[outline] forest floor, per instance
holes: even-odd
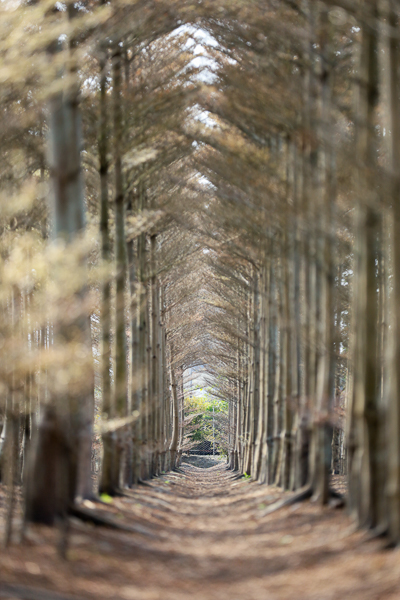
[[[283,496],[280,490],[259,485],[247,479],[237,479],[218,458],[191,457],[177,473],[168,473],[130,491],[106,505],[87,503],[87,507],[101,510],[123,526],[131,526],[135,531],[120,531],[92,525],[71,518],[66,561],[57,556],[58,530],[31,526],[23,543],[14,542],[9,548],[0,550],[0,598],[19,598],[29,600],[61,600],[73,598],[125,600],[354,600],[398,600],[400,596],[400,550],[384,550],[384,540],[367,541],[367,534],[355,531],[345,511],[327,507],[323,508],[310,501],[284,508],[273,514],[262,516],[267,506]],[[4,492],[0,501],[4,510]],[[206,468],[193,465],[203,463]]]

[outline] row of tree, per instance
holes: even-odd
[[[3,59],[1,103],[1,197],[0,328],[4,450],[2,476],[9,482],[8,538],[14,502],[13,482],[24,482],[26,521],[52,522],[80,498],[92,497],[91,452],[94,431],[102,436],[102,464],[99,491],[108,495],[177,466],[194,417],[185,411],[183,374],[190,366],[205,369],[214,396],[229,404],[223,425],[230,466],[260,481],[328,502],[332,472],[348,474],[350,510],[360,525],[384,529],[395,543],[400,538],[400,420],[397,364],[400,359],[397,306],[400,248],[396,233],[399,199],[399,14],[395,0],[259,2],[143,2],[127,5],[123,2],[3,5],[0,46]]]

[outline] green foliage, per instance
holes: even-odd
[[[100,497],[101,501],[107,504],[111,504],[113,501],[112,497],[105,493],[104,493],[100,495]]]
[[[207,441],[211,442],[214,438],[218,452],[227,455],[227,444],[225,423],[228,413],[228,403],[221,400],[216,400],[207,395],[189,397],[185,402],[186,423],[185,425],[187,438],[187,442],[190,447],[202,442]]]

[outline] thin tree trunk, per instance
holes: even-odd
[[[121,73],[122,59],[120,47],[117,43],[112,59],[113,87],[113,115],[114,137],[115,204],[115,250],[116,272],[115,351],[115,415],[120,418],[127,416],[127,355],[125,309],[125,291],[127,276],[127,265],[125,231],[125,200],[123,188],[122,161],[123,126],[121,82]],[[126,451],[124,441],[123,432],[119,432],[116,449],[115,464],[117,485],[121,486],[123,482],[123,463]]]
[[[107,106],[107,80],[106,59],[104,55],[100,62],[100,123],[98,147],[99,151],[100,173],[100,229],[102,249],[102,259],[105,265],[110,264],[111,254],[111,247],[109,229],[108,180],[108,159],[107,155],[108,149]],[[102,346],[101,352],[102,360],[102,412],[110,419],[115,418],[111,389],[111,379],[110,374],[112,365],[111,356],[111,284],[110,277],[106,276],[102,284],[101,318]],[[115,462],[115,433],[109,432],[102,435],[103,449],[102,474],[99,489],[100,493],[113,494],[116,486],[113,469]]]
[[[179,406],[178,401],[177,386],[175,377],[174,368],[172,365],[173,355],[173,346],[174,345],[170,344],[170,372],[171,390],[172,398],[173,418],[172,437],[169,449],[170,459],[170,468],[174,469],[176,466],[179,438]]]
[[[374,206],[374,172],[376,164],[375,133],[375,114],[378,98],[377,41],[376,27],[377,19],[377,9],[376,2],[371,2],[369,6],[368,19],[362,25],[362,40],[361,53],[359,107],[358,113],[359,119],[357,149],[360,166],[358,170],[358,192],[359,196],[358,215],[356,234],[357,238],[356,254],[358,261],[356,265],[355,300],[354,318],[357,334],[355,339],[354,358],[354,389],[351,407],[349,447],[349,506],[360,525],[374,527],[378,524],[380,497],[382,493],[379,484],[379,455],[378,451],[380,422],[378,402],[379,396],[380,366],[377,359],[378,343],[378,298],[376,270],[376,262],[378,254],[378,234],[381,219]]]
[[[400,178],[399,174],[400,158],[399,73],[399,43],[398,39],[399,27],[397,11],[398,7],[394,0],[389,0],[389,21],[390,31],[388,43],[389,57],[389,81],[390,85],[389,94],[391,125],[391,159],[393,207],[394,224],[395,230],[393,238],[394,312],[395,322],[393,339],[394,345],[393,357],[389,368],[391,381],[390,385],[391,397],[388,404],[387,430],[388,436],[388,475],[386,491],[387,501],[387,513],[389,536],[394,543],[400,543],[400,378],[399,373],[400,355],[400,237],[397,231],[400,224]]]

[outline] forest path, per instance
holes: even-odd
[[[39,588],[81,598],[124,600],[337,600],[400,599],[400,551],[383,552],[380,540],[366,543],[364,534],[353,530],[345,511],[319,507],[309,502],[288,507],[268,516],[261,517],[264,508],[283,494],[279,491],[244,479],[237,479],[222,463],[207,469],[183,463],[180,472],[163,475],[100,508],[120,522],[137,528],[139,532],[134,533],[91,526],[72,519],[67,562],[58,557],[55,546],[60,533],[46,528],[31,528],[26,543],[0,552],[0,598],[56,598],[39,594]],[[22,585],[35,590],[34,595],[6,595],[4,584]]]

